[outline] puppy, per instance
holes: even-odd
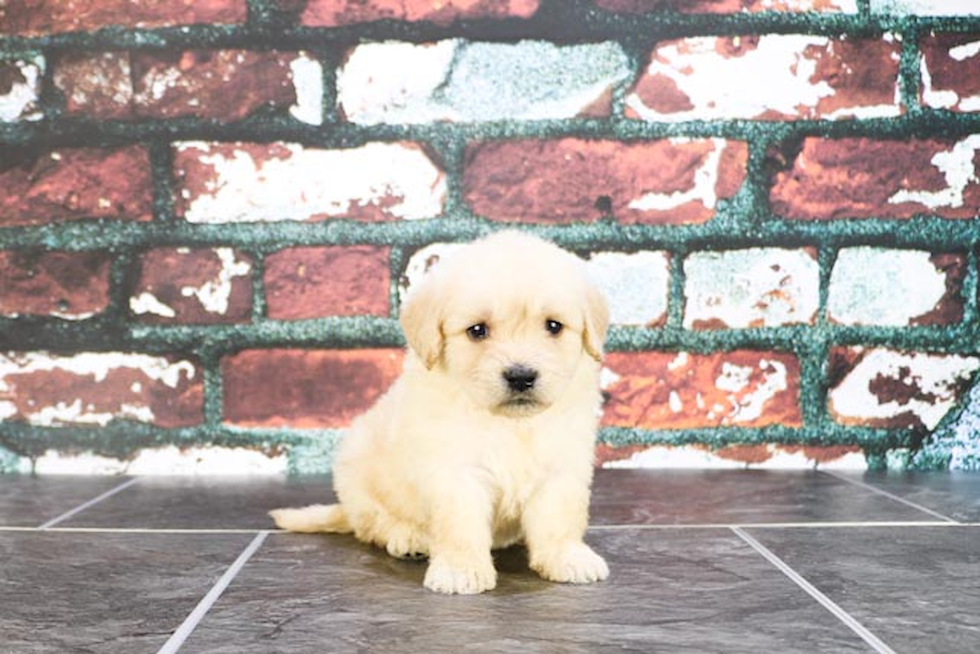
[[[334,464],[334,485],[340,503],[272,511],[277,526],[295,532],[352,532],[359,540],[381,546],[394,557],[429,556],[424,585],[435,592],[472,594],[495,588],[496,574],[490,550],[522,542],[528,547],[530,566],[545,579],[579,584],[607,578],[607,563],[582,541],[587,525],[600,394],[598,376],[609,314],[604,298],[586,278],[583,261],[556,246],[526,234],[507,230],[459,248],[429,272],[410,294],[401,311],[401,322],[409,347],[402,375],[372,409],[356,421],[339,447]]]

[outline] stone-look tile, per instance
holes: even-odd
[[[35,532],[31,533],[0,533],[0,558],[4,563],[4,592],[0,602],[0,627],[4,635],[3,651],[59,654],[66,652],[98,652],[108,654],[157,651],[253,538],[247,534],[204,535],[174,534],[72,534]]]
[[[116,51],[94,53],[71,52],[55,62],[54,84],[65,97],[67,113],[102,119],[168,118],[188,116],[229,121],[242,119],[260,109],[278,109],[284,112],[298,106],[300,98],[299,82],[305,82],[304,72],[309,68],[311,80],[322,87],[321,65],[305,53],[237,50],[212,51],[142,52]],[[308,113],[319,124],[321,101],[318,97]],[[310,88],[311,96],[322,96],[322,88]]]
[[[224,415],[226,422],[238,426],[247,427],[335,428],[347,426],[351,420],[370,408],[400,373],[404,351],[398,349],[329,350],[269,349],[265,350],[249,350],[225,357],[222,362],[224,385]],[[270,379],[284,380],[270,385]]]
[[[4,280],[0,288],[0,315],[11,317],[22,315],[54,316],[71,320],[82,320],[100,313],[108,307],[111,257],[105,252],[0,251],[0,279]]]
[[[645,13],[667,9],[682,13],[724,13],[777,11],[778,12],[833,12],[858,13],[857,0],[594,0],[595,5],[608,11],[632,13]]]
[[[467,148],[463,180],[464,197],[475,213],[492,220],[563,224],[594,221],[612,216],[621,224],[681,224],[704,223],[712,218],[721,200],[729,199],[738,191],[746,175],[747,148],[745,143],[718,139],[677,139],[630,143],[567,138],[558,140],[516,140],[475,144]]]
[[[819,220],[842,218],[882,218],[907,219],[919,214],[931,214],[946,218],[974,218],[980,210],[980,181],[975,174],[977,153],[980,149],[980,135],[970,135],[958,141],[915,139],[900,141],[883,141],[861,138],[826,139],[815,137],[804,138],[801,151],[787,162],[785,153],[773,153],[773,164],[787,168],[776,173],[770,199],[774,213],[790,219]]]
[[[203,418],[203,375],[196,362],[178,357],[114,352],[90,352],[64,356],[40,352],[8,352],[0,354],[0,421],[12,421],[44,426],[92,425],[103,426],[116,419],[132,420],[164,427],[180,427],[198,424]]]
[[[390,42],[361,44],[351,51],[338,73],[337,86],[340,109],[349,122],[368,125],[387,123],[412,124],[440,121],[467,122],[473,121],[558,119],[610,114],[612,89],[630,75],[628,60],[620,45],[613,43],[560,46],[540,41],[522,41],[516,44],[474,43],[458,40],[447,40],[428,44]]]
[[[901,115],[898,76],[901,44],[891,35],[876,39],[838,39],[809,35],[768,35],[764,36],[694,37],[660,43],[651,55],[648,66],[626,99],[628,117],[652,121],[676,122],[689,120],[752,119],[764,120],[869,118]],[[745,79],[767,79],[765,84],[745,84]]]
[[[980,7],[971,0],[870,0],[870,6],[872,14],[910,15],[931,16],[980,16]]]
[[[973,112],[980,111],[980,76],[977,72],[980,61],[980,34],[942,34],[925,36],[920,42],[921,57],[920,62],[921,83],[920,99],[925,106],[960,112]]]
[[[63,475],[34,477],[27,475],[0,475],[0,527],[37,527],[69,511],[125,482],[125,477],[107,476],[81,476]]]
[[[831,275],[827,307],[828,319],[841,324],[902,326],[955,323],[962,319],[964,312],[964,302],[961,291],[967,267],[965,256],[958,254],[934,254],[928,251],[891,249],[872,247],[853,247],[840,250]]]
[[[0,59],[0,122],[37,121],[44,116],[39,106],[41,79],[45,69],[45,57],[37,55],[32,57]]]
[[[277,508],[334,502],[335,498],[329,477],[320,476],[288,477],[273,475],[249,476],[229,475],[225,476],[141,476],[135,484],[62,522],[58,526],[76,528],[179,529],[275,529],[267,511]]]
[[[153,190],[148,151],[140,145],[115,149],[64,149],[33,155],[10,149],[0,149],[4,167],[0,174],[0,188],[4,189],[0,202],[0,227],[34,225],[81,219],[105,219],[147,221],[151,219]]]
[[[792,324],[812,324],[819,306],[819,269],[813,248],[794,250],[772,248],[754,248],[743,250],[693,253],[684,260],[685,286],[685,300],[684,327],[696,329],[770,327]]]
[[[859,639],[728,530],[660,533],[629,530],[589,534],[587,539],[607,560],[612,571],[609,581],[583,586],[553,584],[542,580],[528,570],[524,550],[512,549],[497,553],[498,588],[472,598],[436,595],[422,588],[425,564],[391,559],[382,550],[357,544],[351,537],[271,536],[186,642],[181,652],[236,653],[279,651],[320,651],[327,641],[332,649],[398,652],[459,652],[461,647],[479,651],[559,651],[563,652],[638,651],[759,652],[867,651]]]
[[[663,352],[611,353],[606,356],[602,375],[602,385],[605,399],[603,425],[647,429],[675,429],[722,426],[758,427],[775,424],[799,426],[801,422],[799,399],[800,364],[796,357],[785,353],[738,350],[709,354]]]
[[[614,525],[661,525],[724,524],[897,521],[933,522],[937,517],[821,472],[813,471],[739,470],[636,470],[597,470],[593,486],[590,524],[595,526]]]
[[[980,359],[974,357],[916,352],[904,352],[880,348],[840,347],[831,350],[829,372],[831,386],[828,396],[828,409],[835,420],[843,424],[890,428],[919,428],[934,429],[966,392],[973,374],[980,368]]]
[[[269,318],[291,320],[344,315],[368,315],[385,316],[389,314],[390,248],[370,246],[328,246],[324,247],[301,247],[282,250],[268,256],[265,262],[265,287]]]
[[[858,530],[750,530],[753,536],[889,646],[898,652],[940,652],[952,654],[970,654],[976,651],[977,633],[980,629],[980,601],[976,581],[976,565],[980,557],[980,529],[973,527],[919,527],[913,528],[866,528]]]
[[[231,323],[248,321],[251,313],[252,288],[251,279],[252,262],[250,257],[230,248],[193,249],[185,248],[158,248],[143,254],[138,278],[129,301],[130,310],[142,321],[157,324],[180,323]]]
[[[632,468],[655,469],[730,469],[795,470],[830,469],[867,470],[867,461],[862,449],[856,445],[810,445],[806,446],[765,443],[749,445],[735,445],[714,449],[706,445],[696,444],[682,446],[642,445],[614,446],[599,442],[596,449],[596,466],[613,469]]]
[[[440,24],[447,24],[460,19],[475,18],[526,18],[532,16],[539,8],[539,0],[506,0],[490,2],[483,0],[451,0],[436,2],[417,0],[372,0],[353,2],[349,0],[311,0],[306,4],[300,19],[303,25],[328,27],[380,20],[430,21]]]
[[[30,36],[64,32],[97,30],[104,27],[117,26],[136,28],[152,28],[203,23],[236,24],[244,23],[247,16],[247,0],[197,0],[190,2],[183,0],[104,0],[82,3],[59,0],[33,0],[29,2],[5,3],[0,19],[0,34],[13,34]]]
[[[273,144],[184,142],[176,144],[174,167],[178,186],[177,213],[191,223],[227,223],[324,220],[332,218],[348,218],[366,221],[431,218],[442,213],[446,192],[445,175],[419,146],[413,143],[373,143],[350,149],[317,149],[286,143]]]
[[[670,270],[670,254],[662,251],[641,251],[637,252],[594,252],[589,255],[586,264],[587,275],[605,295],[609,306],[611,324],[634,326],[660,326],[666,321],[669,298]]]
[[[901,472],[884,472],[871,471],[863,473],[842,472],[834,473],[871,486],[895,495],[945,516],[961,522],[971,523],[980,522],[980,475],[976,471],[966,472],[948,471],[924,472],[905,471]]]

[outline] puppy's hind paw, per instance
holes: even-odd
[[[585,543],[578,542],[567,544],[542,557],[532,557],[531,567],[544,578],[552,581],[578,584],[591,583],[606,579],[610,573],[606,562]]]
[[[450,565],[444,558],[436,557],[431,560],[425,575],[424,586],[432,591],[450,594],[477,594],[496,587],[496,571],[489,557],[484,561],[459,565]]]

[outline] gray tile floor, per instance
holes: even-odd
[[[607,558],[613,575],[605,583],[578,587],[549,584],[528,571],[524,550],[517,548],[497,553],[498,589],[478,597],[440,597],[421,588],[425,563],[399,561],[344,536],[303,536],[275,532],[265,514],[272,507],[330,501],[329,479],[113,478],[0,478],[0,652],[214,653],[431,652],[980,652],[980,474],[849,474],[814,472],[712,471],[599,471],[595,486],[590,543]]]

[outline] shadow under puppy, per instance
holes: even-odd
[[[508,230],[458,248],[430,271],[409,295],[400,317],[410,349],[401,376],[373,408],[356,421],[339,447],[334,466],[334,485],[340,504],[271,511],[277,526],[295,532],[353,532],[357,539],[383,547],[393,556],[429,555],[424,586],[444,593],[478,593],[495,587],[496,575],[490,550],[522,542],[528,547],[530,566],[547,580],[578,583],[594,582],[608,577],[606,562],[582,541],[587,525],[600,394],[598,377],[609,312],[602,295],[586,278],[583,261],[549,242]]]

